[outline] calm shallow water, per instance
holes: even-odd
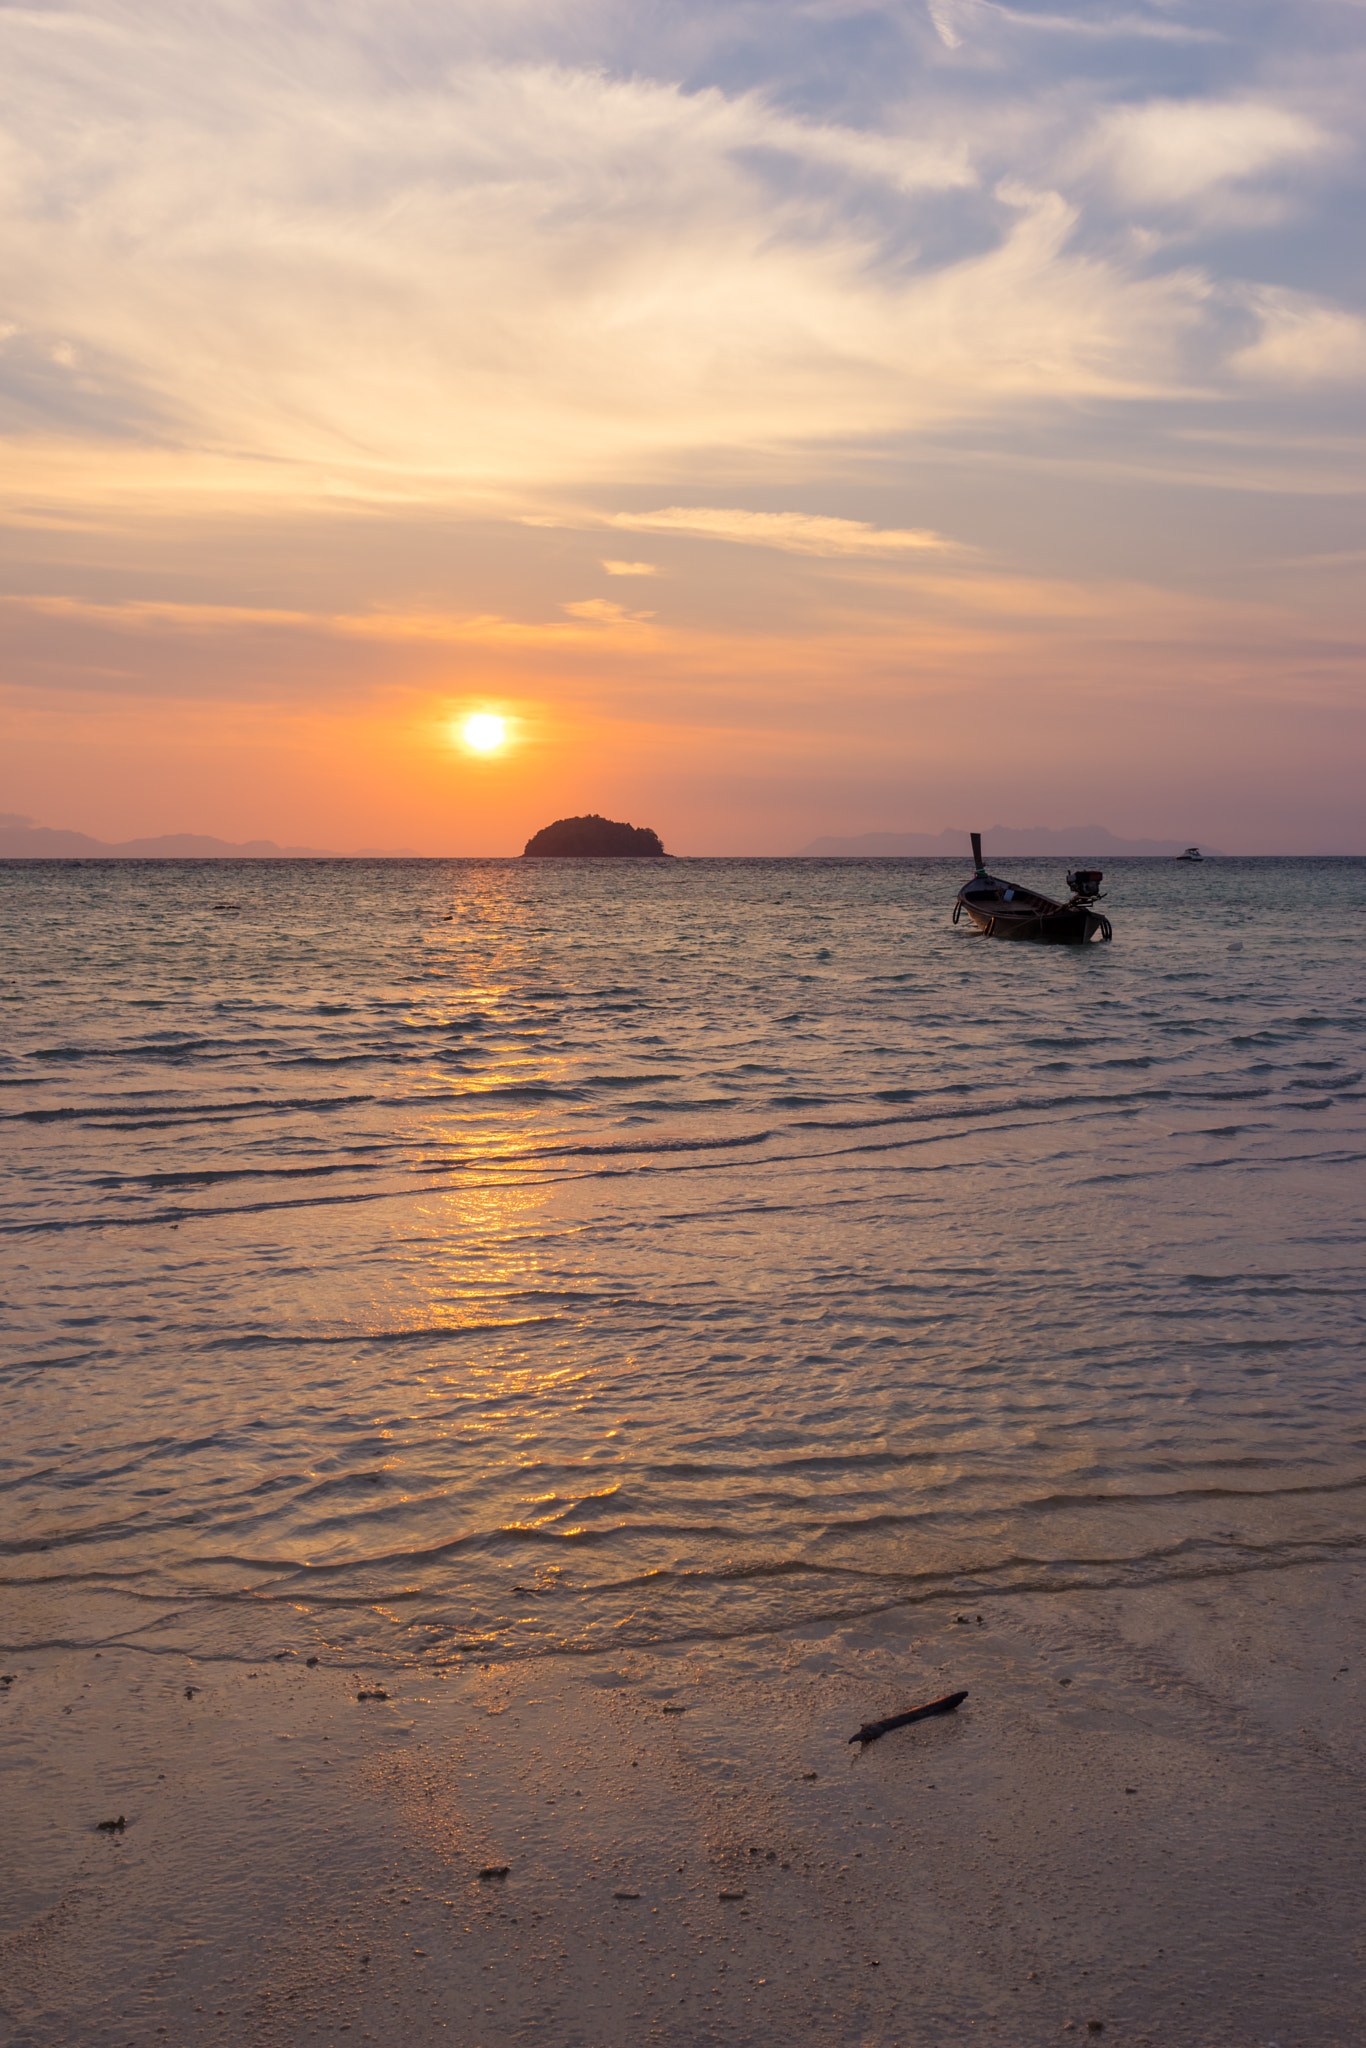
[[[734,1634],[909,1602],[1251,1569],[1366,1548],[1366,1400],[1361,1363],[1366,861],[1114,862],[1106,878],[1116,943],[1082,950],[988,943],[947,917],[968,863],[762,861],[0,864],[6,1362],[0,1380],[0,1643],[124,1642],[237,1656],[323,1643],[378,1657],[496,1654]],[[1014,860],[1005,871],[1056,893],[1059,863]]]

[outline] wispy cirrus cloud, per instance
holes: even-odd
[[[1256,340],[1234,353],[1231,365],[1240,376],[1267,384],[1308,387],[1347,385],[1359,388],[1366,377],[1366,318],[1322,303],[1305,294],[1265,286],[1248,292],[1249,307],[1260,324]]]
[[[561,608],[569,617],[611,627],[650,622],[657,615],[652,611],[632,612],[620,604],[608,599],[595,598],[566,602]]]
[[[929,13],[944,47],[956,51],[974,31],[987,34],[1002,26],[1045,35],[1058,35],[1093,41],[1151,40],[1177,44],[1219,43],[1227,39],[1224,31],[1210,26],[1174,20],[1157,12],[1121,12],[1096,15],[1032,12],[1001,5],[998,0],[929,0]]]
[[[1081,156],[1109,179],[1123,199],[1138,207],[1178,207],[1205,200],[1212,194],[1323,156],[1333,145],[1329,134],[1302,113],[1266,99],[1224,101],[1163,99],[1112,108],[1100,116]]]
[[[559,607],[574,624],[515,619],[497,615],[376,608],[367,612],[309,611],[267,607],[154,600],[101,602],[64,593],[38,596],[0,595],[0,615],[29,616],[126,638],[142,636],[219,638],[257,634],[294,635],[325,641],[369,641],[398,647],[410,643],[499,648],[538,646],[578,647],[596,639],[584,627],[637,627],[654,619],[654,612],[633,612],[607,599],[574,600]]]
[[[942,552],[956,545],[940,533],[919,529],[881,529],[867,522],[795,511],[769,512],[730,508],[674,506],[651,512],[604,514],[603,524],[630,530],[675,535],[771,548],[797,554],[835,558],[860,556],[883,557]]]
[[[1157,101],[1113,107],[1092,91],[1091,144],[1070,190],[1051,181],[1084,105],[1027,117],[1008,95],[946,105],[912,85],[872,120],[797,112],[775,92],[485,54],[468,10],[458,40],[410,67],[376,61],[377,7],[352,0],[337,30],[254,0],[221,14],[167,0],[151,29],[139,11],[99,0],[90,11],[0,10],[9,139],[0,246],[7,301],[0,383],[16,427],[89,440],[93,433],[272,467],[277,488],[420,500],[657,468],[689,450],[849,444],[949,421],[1008,417],[1031,403],[1138,398],[1185,391],[1209,302],[1202,277],[1085,236],[1088,176],[1128,206],[1172,205],[1304,162],[1325,146],[1313,120],[1270,99]],[[563,41],[564,10],[540,11]]]

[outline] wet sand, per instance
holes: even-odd
[[[1361,1840],[1364,1569],[1346,1562],[1171,1584],[1145,1592],[1018,1595],[966,1609],[928,1608],[732,1643],[440,1671],[352,1666],[306,1644],[250,1665],[128,1650],[11,1653],[2,1660],[7,1872],[0,1912],[0,2007],[13,2048],[58,2044],[371,2042],[605,2048],[652,2042],[923,2048],[986,2039],[1330,2048],[1366,2040]],[[861,1723],[965,1686],[959,1713],[895,1731],[862,1752],[847,1739]]]

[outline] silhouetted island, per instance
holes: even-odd
[[[523,857],[560,858],[665,858],[665,850],[653,829],[608,820],[595,814],[561,819],[537,832],[525,846]]]

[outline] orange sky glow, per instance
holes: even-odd
[[[676,853],[791,853],[819,834],[1085,822],[1247,851],[1364,851],[1361,569],[1363,319],[1359,125],[1366,15],[1313,0],[1235,18],[1213,4],[1098,6],[688,4],[644,21],[605,4],[458,5],[167,0],[155,19],[121,0],[0,11],[9,149],[0,207],[7,295],[0,305],[2,809],[113,840],[168,831],[440,854],[510,854],[551,817],[592,810],[654,826]],[[504,719],[506,742],[483,753],[462,738],[472,715]]]

